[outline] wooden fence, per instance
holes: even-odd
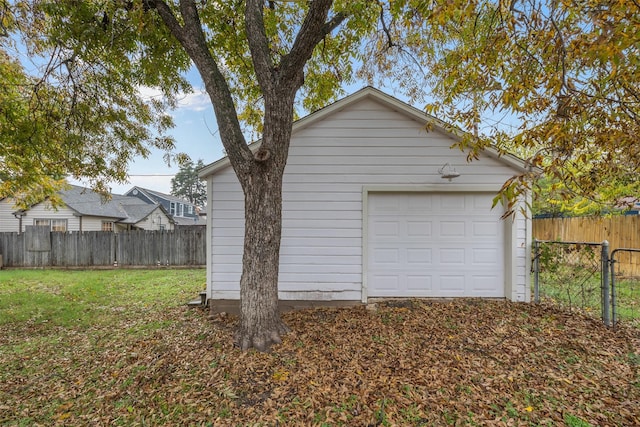
[[[206,264],[206,227],[181,227],[171,231],[125,231],[116,233],[110,232],[50,232],[48,227],[27,226],[25,233],[0,233],[0,255],[4,267],[99,267],[114,266],[118,267],[137,266],[200,266]]]
[[[608,240],[610,251],[620,248],[640,248],[640,216],[636,215],[616,216],[606,218],[590,217],[557,218],[533,219],[533,238],[540,240],[583,242],[601,242]],[[640,276],[640,255],[631,253],[620,253],[617,265],[622,274]]]

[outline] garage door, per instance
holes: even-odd
[[[368,199],[368,247],[367,284],[369,297],[504,297],[504,222],[500,219],[501,213],[499,207],[491,211],[492,195],[487,193],[370,193]]]

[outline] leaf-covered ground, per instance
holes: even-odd
[[[610,331],[597,321],[551,307],[506,302],[464,299],[445,302],[415,301],[377,305],[375,310],[363,308],[315,309],[286,313],[284,318],[293,331],[269,353],[242,352],[232,346],[233,327],[237,319],[230,316],[209,317],[207,312],[175,305],[125,311],[113,306],[113,322],[79,327],[49,327],[35,322],[5,323],[0,335],[0,425],[213,425],[217,426],[334,425],[356,426],[435,425],[514,425],[623,426],[640,425],[640,338],[638,330],[625,327]]]

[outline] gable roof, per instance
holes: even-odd
[[[108,218],[124,224],[135,224],[141,221],[157,209],[160,209],[169,219],[173,221],[171,216],[162,205],[158,203],[150,204],[136,198],[115,194],[111,194],[111,199],[107,200],[100,194],[88,188],[74,185],[69,185],[66,189],[59,191],[60,197],[66,207],[72,211],[76,216],[90,216]],[[29,211],[27,210],[20,210],[23,212]]]
[[[451,131],[451,126],[433,116],[371,86],[367,86],[352,94],[308,115],[294,122],[292,129],[292,137],[297,132],[322,120],[333,113],[343,110],[352,105],[365,99],[372,99],[386,106],[392,110],[402,114],[426,126],[430,126],[432,131],[436,130],[448,136],[453,140],[460,140],[465,133],[461,130],[457,131]],[[527,171],[526,162],[513,154],[505,153],[501,154],[497,148],[488,147],[482,152],[492,157],[498,159],[508,165],[521,171]],[[198,176],[203,179],[231,165],[228,157],[224,157],[200,169]],[[259,149],[261,140],[257,140],[249,145],[251,151]]]
[[[101,194],[87,188],[71,185],[70,187],[59,192],[61,198],[65,205],[79,215],[84,216],[95,216],[122,219],[127,218],[128,214],[123,208],[121,203],[129,199],[119,195],[112,195],[111,199],[107,201]]]
[[[163,199],[172,202],[176,202],[184,204],[192,205],[192,203],[182,198],[173,195],[162,193],[158,191],[148,189],[136,186],[135,186],[125,193],[125,196],[130,196],[134,190],[137,190],[144,195],[149,199],[157,202],[158,199]]]
[[[155,210],[160,209],[166,214],[165,209],[159,204],[148,204],[143,202],[139,204],[121,204],[122,209],[126,212],[128,216],[124,219],[118,222],[126,224],[135,224],[143,220],[154,212]],[[171,220],[171,216],[167,214],[166,216]]]

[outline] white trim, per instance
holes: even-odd
[[[405,185],[401,186],[393,185],[364,185],[362,189],[362,270],[361,303],[367,303],[368,299],[368,237],[368,203],[369,193],[378,193],[382,192],[397,193],[407,192],[432,193],[456,192],[463,193],[487,193],[496,192],[500,189],[493,185],[440,184],[435,185]],[[515,285],[517,281],[517,254],[513,245],[517,240],[517,232],[516,221],[508,218],[504,220],[503,257],[503,286],[505,298],[517,302],[517,289]]]
[[[363,191],[370,192],[440,192],[494,192],[497,194],[501,187],[501,185],[483,184],[460,184],[444,182],[441,184],[427,184],[391,185],[363,185]]]
[[[361,267],[362,268],[361,275],[362,280],[361,287],[361,303],[367,303],[368,299],[368,228],[368,218],[369,214],[368,203],[369,192],[375,190],[370,190],[370,186],[363,186],[362,191],[362,222],[361,220],[362,228],[362,247],[361,254],[362,252]]]
[[[505,245],[504,256],[504,283],[505,297],[512,301],[517,301],[517,254],[514,246],[517,244],[517,229],[515,221],[515,218],[507,218],[502,221],[504,221],[504,240],[503,244]]]
[[[524,287],[525,297],[524,302],[531,303],[531,274],[528,273],[531,272],[532,258],[532,229],[533,225],[531,212],[528,207],[532,205],[532,196],[531,191],[528,191],[525,198],[525,205],[527,208],[526,215],[523,214],[525,223],[525,273],[524,280],[525,278]]]
[[[207,204],[205,208],[207,217],[206,224],[206,286],[207,298],[209,299],[213,298],[212,267],[213,262],[212,249],[212,242],[213,222],[214,218],[213,213],[213,177],[207,177]]]

